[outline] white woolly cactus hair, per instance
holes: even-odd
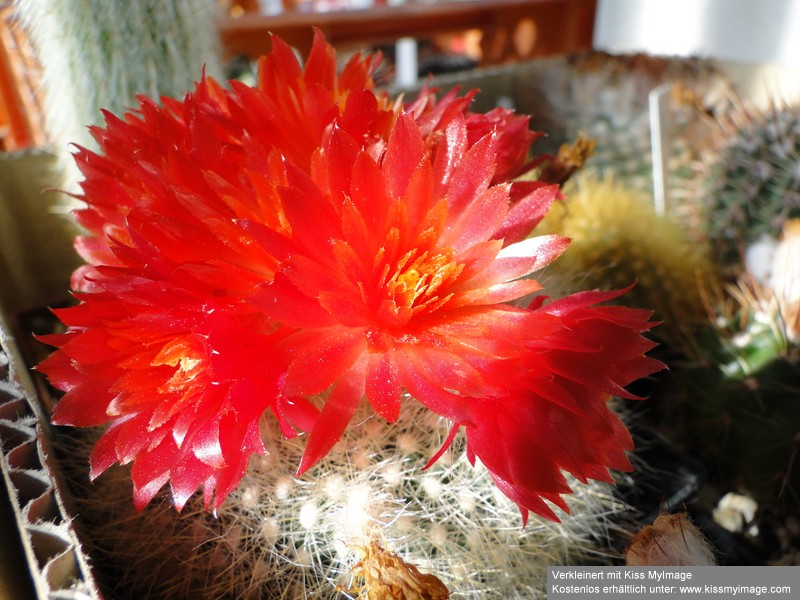
[[[180,97],[191,88],[204,69],[210,76],[219,77],[221,73],[219,45],[215,19],[219,6],[217,0],[182,0],[176,3],[157,0],[118,1],[98,0],[16,0],[15,13],[27,31],[41,65],[46,129],[52,145],[58,153],[66,153],[70,142],[93,147],[87,124],[102,124],[101,107],[119,115],[135,105],[136,94],[143,94],[156,98],[163,95]]]
[[[80,509],[96,522],[86,534],[91,544],[100,548],[103,564],[111,564],[118,589],[147,589],[150,598],[174,597],[176,593],[202,598],[348,598],[353,587],[352,570],[361,557],[357,549],[374,541],[424,572],[433,573],[447,585],[453,598],[545,598],[546,566],[600,560],[614,527],[609,516],[623,507],[611,498],[607,485],[576,486],[569,502],[573,513],[557,524],[533,516],[524,530],[518,508],[498,491],[485,469],[468,464],[460,437],[433,467],[422,469],[446,437],[449,426],[416,402],[407,401],[398,424],[388,425],[366,408],[327,458],[301,478],[292,477],[304,448],[304,437],[283,441],[272,423],[264,423],[263,434],[271,455],[254,457],[243,481],[223,505],[216,520],[203,512],[196,496],[180,516],[160,497],[140,515],[135,515],[125,470],[101,476]]]

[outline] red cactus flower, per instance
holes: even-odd
[[[581,478],[606,478],[606,468],[626,467],[627,433],[604,404],[609,394],[659,366],[643,355],[651,346],[640,336],[649,326],[645,313],[590,306],[606,297],[591,294],[526,308],[516,303],[541,288],[530,275],[560,255],[568,241],[560,236],[528,237],[557,195],[556,186],[518,185],[507,180],[531,166],[526,157],[535,135],[527,130],[528,119],[502,110],[479,116],[468,111],[471,94],[434,99],[429,90],[407,107],[372,89],[373,59],[356,57],[338,74],[333,49],[318,35],[304,68],[277,37],[273,52],[261,61],[257,87],[234,84],[229,92],[205,77],[183,101],[140,99],[140,110],[121,119],[106,114],[106,127],[93,130],[100,152],[81,149],[76,158],[85,178],[78,219],[88,232],[75,243],[87,264],[72,277],[79,305],[57,312],[68,332],[43,339],[60,348],[38,367],[65,393],[54,411],[54,423],[78,426],[109,425],[91,456],[93,478],[115,463],[131,464],[136,506],[145,506],[167,481],[178,509],[202,486],[207,506],[216,510],[241,479],[251,454],[264,452],[257,423],[269,411],[287,434],[310,433],[299,471],[310,469],[339,439],[359,403],[365,398],[386,421],[396,421],[406,393],[467,431],[468,451],[486,463],[502,490],[523,509],[554,517],[541,498],[561,506],[564,469]]]
[[[84,427],[110,424],[91,454],[91,478],[95,478],[116,462],[131,463],[135,505],[142,509],[169,480],[174,504],[179,510],[200,485],[204,486],[206,505],[216,509],[241,479],[252,454],[265,452],[259,436],[258,422],[265,409],[276,411],[276,374],[269,367],[271,338],[268,327],[258,315],[238,315],[210,300],[201,312],[196,306],[184,305],[181,291],[170,285],[169,294],[174,302],[169,309],[163,305],[123,300],[116,293],[96,292],[76,307],[56,312],[70,327],[69,333],[43,339],[61,347],[39,366],[55,385],[66,392],[55,407],[53,423]],[[158,282],[153,281],[130,287],[146,294],[149,286],[156,295],[165,295]]]
[[[385,98],[372,92],[373,57],[352,59],[339,75],[331,47],[317,34],[311,55],[302,70],[291,50],[276,37],[272,54],[262,59],[258,88],[235,84],[231,92],[205,77],[182,102],[163,98],[164,106],[140,97],[140,110],[121,119],[106,113],[106,126],[92,128],[100,152],[79,149],[76,160],[85,177],[80,198],[87,205],[75,214],[87,233],[76,240],[76,248],[88,264],[74,272],[72,285],[81,304],[58,312],[69,333],[42,338],[61,349],[38,367],[65,393],[52,416],[55,424],[83,426],[110,424],[91,457],[93,478],[115,462],[132,463],[136,506],[144,506],[168,480],[179,509],[198,486],[204,486],[207,506],[217,508],[239,481],[251,455],[265,450],[258,437],[258,421],[267,408],[277,413],[287,435],[293,434],[285,416],[303,424],[304,404],[282,404],[276,387],[280,364],[270,345],[289,330],[267,320],[244,300],[277,272],[277,262],[241,225],[242,220],[278,230],[285,225],[276,188],[286,180],[284,160],[308,168],[314,151],[333,122],[366,142],[378,145],[392,125],[395,107],[385,108]]]
[[[438,100],[434,89],[424,86],[416,100],[407,105],[406,110],[413,114],[425,137],[429,137],[436,131],[442,132],[456,114],[462,114],[466,117],[467,131],[467,142],[470,146],[489,134],[494,133],[499,137],[497,158],[492,183],[501,183],[508,182],[527,172],[545,160],[549,156],[543,155],[534,159],[530,158],[531,145],[543,133],[531,131],[529,127],[530,116],[517,114],[512,110],[506,108],[498,107],[484,114],[469,112],[468,107],[478,90],[473,90],[463,96],[458,96],[458,88],[453,89]]]
[[[470,404],[471,413],[465,424],[468,457],[474,464],[475,456],[486,466],[500,489],[520,506],[525,522],[529,510],[555,520],[556,516],[544,499],[568,511],[561,495],[572,491],[562,473],[566,471],[585,484],[590,479],[612,482],[608,468],[626,471],[632,468],[625,452],[634,448],[631,438],[623,422],[606,404],[612,396],[635,399],[623,386],[664,367],[661,363],[643,354],[655,345],[639,335],[654,326],[648,311],[617,306],[594,306],[621,295],[621,292],[584,292],[553,302],[531,312],[536,326],[531,328],[516,377],[509,377],[509,386],[500,397],[477,399]]]
[[[529,275],[556,258],[567,245],[565,237],[547,236],[509,243],[519,223],[509,201],[509,185],[491,185],[497,154],[498,136],[489,134],[466,150],[468,132],[464,117],[454,119],[428,153],[420,129],[410,116],[399,115],[384,152],[376,159],[344,131],[336,128],[318,154],[311,174],[290,168],[286,187],[279,189],[289,233],[280,235],[265,231],[263,243],[280,262],[279,273],[253,299],[265,316],[298,330],[280,343],[289,366],[281,388],[287,396],[307,397],[329,392],[320,417],[310,434],[300,472],[315,464],[336,443],[363,396],[388,421],[398,419],[402,389],[439,414],[462,423],[470,412],[463,398],[483,395],[503,384],[496,365],[522,352],[524,340],[520,326],[529,313],[508,303],[541,288]],[[539,191],[533,199],[548,206],[558,191],[554,186]],[[528,220],[526,232],[536,223]]]

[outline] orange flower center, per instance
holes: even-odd
[[[396,276],[395,281],[389,284],[391,289],[390,293],[394,294],[396,304],[403,306],[412,307],[417,294],[421,276],[419,272],[415,269],[410,269]]]
[[[450,285],[458,278],[464,266],[453,261],[452,251],[440,252],[432,255],[427,251],[412,250],[398,260],[393,273],[388,263],[383,266],[383,276],[379,278],[378,286],[380,299],[377,309],[376,319],[379,325],[368,333],[368,339],[375,340],[384,337],[377,332],[382,331],[393,337],[400,333],[397,329],[406,325],[414,317],[431,314],[441,308],[449,301],[453,294],[448,292]]]
[[[184,399],[196,390],[196,379],[207,371],[208,366],[202,349],[197,341],[189,336],[182,336],[165,344],[161,350],[151,363],[152,366],[168,366],[176,368],[173,374],[158,390],[166,393],[177,392],[181,393]]]
[[[399,261],[396,272],[386,283],[386,289],[390,297],[398,308],[408,308],[415,314],[422,312],[431,312],[442,306],[453,295],[447,293],[447,289],[463,270],[463,266],[454,262],[451,251],[430,256],[428,252],[424,251],[411,262],[409,253]]]

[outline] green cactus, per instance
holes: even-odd
[[[730,307],[717,317],[717,335],[706,340],[706,361],[682,372],[677,376],[685,423],[686,440],[691,449],[701,457],[710,470],[711,479],[717,486],[747,493],[762,505],[778,509],[798,506],[800,500],[800,417],[800,350],[788,337],[782,315],[762,292],[742,282],[732,290]]]
[[[779,107],[774,105],[760,112],[747,114],[743,126],[736,128],[724,146],[717,162],[711,167],[707,196],[707,227],[717,255],[724,265],[734,266],[740,264],[743,250],[762,236],[776,237],[788,220],[800,216],[800,106]]]
[[[552,103],[564,117],[570,137],[580,130],[597,142],[597,147],[585,166],[603,175],[611,175],[631,188],[647,193],[653,191],[653,175],[650,95],[657,90],[665,95],[662,105],[668,125],[668,158],[666,182],[670,190],[670,203],[674,209],[683,211],[699,178],[696,166],[701,159],[701,154],[714,130],[703,116],[707,110],[718,110],[722,108],[719,98],[723,97],[730,84],[720,68],[712,61],[698,58],[678,59],[640,54],[616,55],[593,51],[569,57],[569,69],[561,69],[561,79],[555,78],[556,85],[549,91]],[[558,132],[547,130],[554,138]]]

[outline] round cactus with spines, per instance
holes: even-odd
[[[694,328],[705,322],[706,316],[701,287],[714,279],[714,271],[703,243],[692,239],[684,226],[671,216],[656,214],[651,197],[611,177],[597,178],[588,173],[569,182],[564,191],[565,199],[554,207],[540,226],[544,232],[557,231],[571,239],[570,245],[559,260],[558,268],[548,272],[546,290],[555,290],[582,288],[619,289],[634,285],[624,298],[627,304],[655,310],[655,318],[663,321],[653,334],[677,344],[686,342]]]
[[[709,236],[723,265],[733,266],[740,265],[745,248],[763,236],[777,237],[789,219],[800,217],[800,106],[772,106],[762,111],[745,113],[737,117],[737,126],[728,126],[730,133],[716,163],[711,167],[707,195],[707,223]]]
[[[131,504],[129,475],[123,467],[112,469],[89,486],[84,485],[86,457],[91,441],[69,436],[60,439],[81,515],[77,521],[93,554],[104,568],[98,570],[117,598],[221,598],[344,598],[343,592],[361,587],[356,566],[364,559],[363,549],[379,546],[423,573],[434,575],[456,598],[544,598],[547,566],[606,560],[611,538],[623,538],[623,504],[614,498],[610,484],[577,485],[569,500],[571,515],[558,524],[533,515],[523,530],[518,508],[500,493],[485,468],[474,469],[463,454],[463,440],[457,440],[439,461],[425,471],[421,469],[447,436],[449,425],[416,403],[408,402],[397,424],[389,425],[364,409],[358,416],[359,425],[349,430],[331,454],[301,478],[294,478],[296,463],[303,451],[303,439],[285,440],[265,422],[261,432],[279,447],[272,455],[254,457],[240,486],[230,495],[215,517],[203,511],[201,495],[194,496],[180,514],[170,507],[168,498],[162,495],[138,514]]]

